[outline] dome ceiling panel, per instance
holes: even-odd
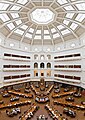
[[[2,33],[6,36],[6,40],[9,38],[15,39],[15,38],[21,42],[24,42],[32,44],[40,44],[44,45],[48,43],[53,45],[59,43],[59,42],[63,42],[74,38],[79,39],[79,36],[83,33],[85,32],[85,0],[44,0],[1,0],[0,3],[0,32]],[[36,15],[35,13],[34,16],[36,18],[31,19],[33,18],[31,16],[34,11],[36,11]],[[52,13],[55,17],[53,19],[53,17],[51,18]],[[32,20],[36,19],[37,19],[37,22]],[[46,10],[51,11],[46,13]],[[41,21],[41,25],[40,23]],[[38,10],[40,11],[37,11]]]

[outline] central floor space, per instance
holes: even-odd
[[[62,84],[51,82],[45,82],[42,78],[40,82],[31,82],[18,85],[10,86],[0,89],[1,94],[0,95],[0,120],[30,120],[28,119],[35,120],[85,120],[85,100],[85,96],[82,89],[80,91],[78,87],[68,85]],[[17,109],[17,113],[14,112],[15,109]]]

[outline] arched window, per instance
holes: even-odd
[[[44,55],[41,55],[40,58],[40,60],[44,60],[45,59]]]
[[[36,70],[34,70],[34,77],[37,77],[38,75],[38,71]]]
[[[51,71],[49,69],[47,72],[47,77],[50,77],[51,75]]]
[[[50,60],[51,59],[51,55],[47,55],[47,59]]]
[[[34,55],[34,60],[38,60],[38,55]]]
[[[47,68],[51,68],[51,63],[47,63]]]
[[[34,63],[34,68],[38,68],[38,63]]]
[[[45,67],[44,63],[41,63],[40,66],[40,68],[44,68]]]

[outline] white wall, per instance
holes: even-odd
[[[0,35],[0,79],[1,83],[0,81],[0,86],[3,86],[3,76],[9,74],[9,75],[14,74],[22,74],[28,72],[26,73],[30,72],[31,73],[31,77],[30,80],[36,79],[34,77],[34,75],[33,70],[34,72],[33,66],[35,61],[34,58],[34,54],[38,54],[40,56],[42,54],[44,54],[46,56],[48,54],[50,54],[52,58],[50,61],[51,62],[52,64],[52,69],[51,67],[52,72],[52,76],[51,77],[53,81],[54,79],[54,73],[55,75],[54,69],[54,65],[57,64],[62,64],[60,65],[66,64],[64,65],[73,64],[80,64],[82,69],[80,72],[74,71],[57,71],[57,73],[65,74],[67,75],[71,75],[80,76],[81,78],[81,84],[79,84],[83,87],[85,87],[85,78],[84,80],[85,72],[85,51],[84,53],[85,49],[85,34],[83,34],[80,38],[79,40],[73,39],[75,40],[70,40],[64,43],[60,43],[54,46],[48,45],[44,45],[43,47],[39,45],[35,45],[31,46],[29,44],[23,43],[19,44],[19,42],[18,41],[9,39],[10,40],[5,41],[5,37],[2,35]],[[3,72],[3,68],[2,70],[4,64],[24,64],[23,62],[17,61],[11,61],[5,60],[4,61],[3,56],[5,52],[8,53],[18,54],[31,56],[31,62],[24,63],[29,65],[31,65],[31,67],[30,71],[23,71],[25,72],[19,71],[18,73],[12,72],[13,73],[9,72]],[[81,54],[81,58],[80,60],[70,61],[54,62],[54,56],[70,54],[72,54],[73,53],[79,53]],[[45,66],[47,62],[50,62],[47,60],[46,60],[42,62],[46,63],[45,64]],[[12,47],[10,47],[10,43],[14,44],[14,46]],[[38,62],[40,65],[41,60],[39,58]],[[70,45],[75,44],[75,46],[73,47]],[[38,71],[40,71],[39,69]]]

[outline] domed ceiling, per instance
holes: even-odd
[[[9,38],[18,40],[18,41],[27,43],[33,45],[41,44],[44,45],[52,45],[72,39],[79,39],[79,36],[85,32],[85,0],[0,0],[0,32],[6,36],[6,40],[10,39]]]

